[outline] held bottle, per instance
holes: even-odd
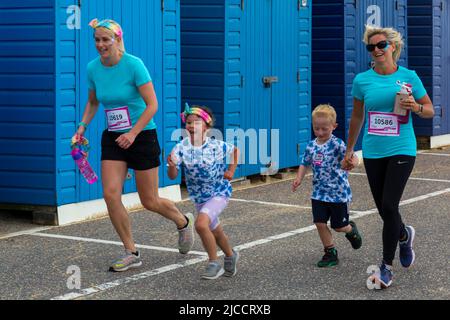
[[[71,152],[72,157],[77,165],[81,173],[89,184],[91,184],[95,183],[98,179],[97,175],[96,174],[90,165],[86,158],[82,152],[80,148],[73,148]]]
[[[405,83],[400,84],[398,83],[401,87],[401,89],[396,95],[395,103],[393,113],[397,115],[399,124],[400,123],[404,123],[403,124],[407,123],[409,119],[409,115],[410,111],[402,108],[400,107],[400,103],[403,99],[407,99],[410,94],[411,96],[411,89],[412,89],[410,85]]]

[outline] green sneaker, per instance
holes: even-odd
[[[349,220],[349,224],[352,226],[352,230],[350,233],[346,233],[345,236],[349,241],[354,249],[359,249],[362,245],[362,238],[359,232],[355,223],[356,222],[350,221]]]
[[[338,255],[337,250],[333,247],[334,248],[324,249],[325,253],[325,254],[322,258],[317,264],[318,267],[329,267],[337,265],[339,260],[338,259]]]

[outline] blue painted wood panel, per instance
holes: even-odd
[[[241,150],[241,159],[244,163],[237,168],[236,177],[246,176],[259,173],[272,161],[279,167],[298,166],[298,154],[302,146],[304,147],[310,136],[310,106],[311,56],[310,52],[311,32],[311,8],[309,0],[306,7],[299,7],[299,2],[294,0],[284,1],[229,0],[222,1],[181,0],[182,21],[182,95],[184,100],[207,105],[212,108],[217,119],[216,127],[223,130],[223,136],[227,140],[227,129],[232,131],[231,137]],[[277,76],[279,81],[267,89],[263,83],[264,76]],[[276,143],[270,139],[271,129],[277,129],[282,137],[276,137]],[[271,153],[271,146],[277,147],[278,157]]]
[[[335,131],[335,135],[345,140],[347,137],[353,104],[351,93],[352,83],[355,75],[368,69],[370,65],[370,57],[362,40],[366,24],[375,24],[385,27],[393,27],[400,31],[407,42],[406,0],[395,1],[373,0],[314,0],[313,5],[313,33],[312,48],[313,52],[312,59],[313,72],[312,79],[312,107],[322,103],[331,103],[337,111],[337,121],[339,125]],[[407,67],[407,46],[401,56],[399,63]],[[356,147],[361,148],[361,135]]]
[[[0,1],[0,111],[3,116],[0,123],[0,203],[31,203],[39,205],[56,204],[55,142],[55,54],[54,48],[55,34],[54,1],[44,0],[26,1]]]
[[[450,27],[449,23],[450,13],[448,2],[439,0],[426,0],[422,1],[414,0],[408,0],[408,23],[409,41],[410,49],[408,53],[410,67],[416,71],[422,80],[433,103],[435,108],[435,117],[432,119],[422,119],[416,116],[414,117],[415,131],[417,135],[425,136],[442,135],[449,133],[449,126],[448,106],[450,102],[449,91],[450,56],[449,47],[450,35],[447,31]]]
[[[155,117],[158,128],[159,141],[164,152],[174,144],[170,140],[171,132],[180,125],[178,114],[180,99],[179,0],[165,0],[164,11],[160,1],[134,0],[85,0],[81,2],[81,29],[69,28],[67,23],[74,11],[67,10],[80,2],[73,0],[18,0],[0,2],[0,112],[8,115],[0,130],[1,163],[0,168],[0,202],[33,204],[38,205],[59,205],[102,198],[101,182],[90,186],[84,182],[70,156],[70,139],[75,131],[87,100],[86,69],[87,63],[97,56],[93,39],[93,31],[87,24],[93,18],[113,18],[122,24],[125,34],[125,42],[127,51],[141,58],[148,68],[153,79],[159,103],[159,110]],[[100,176],[100,137],[105,125],[103,113],[100,109],[94,121],[90,124],[87,136],[93,147],[88,160]],[[160,186],[168,185],[164,167],[160,167]],[[135,191],[134,180],[129,180],[124,188],[126,193]]]

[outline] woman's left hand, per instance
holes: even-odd
[[[404,108],[402,109],[410,110],[414,113],[417,109],[417,105],[418,105],[413,96],[409,95],[407,98],[400,100],[400,107]]]
[[[116,142],[121,148],[126,150],[126,149],[130,148],[133,143],[134,143],[136,136],[134,133],[129,132],[121,135],[116,139]]]

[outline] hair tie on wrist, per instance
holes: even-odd
[[[81,121],[78,125],[79,126],[83,126],[86,130],[88,126],[85,122]]]

